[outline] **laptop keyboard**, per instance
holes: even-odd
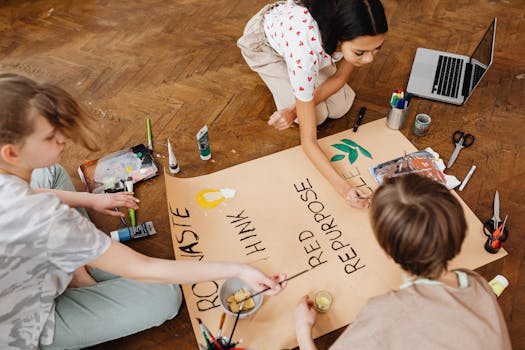
[[[438,60],[438,64],[435,75],[432,92],[441,95],[456,98],[458,97],[459,89],[459,83],[463,67],[463,59],[462,59],[440,55]]]

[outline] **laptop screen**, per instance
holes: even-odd
[[[463,86],[469,89],[463,94],[467,99],[475,88],[480,80],[481,79],[492,62],[493,56],[496,19],[494,19],[490,25],[476,48],[470,58],[471,69],[470,84],[466,84]]]

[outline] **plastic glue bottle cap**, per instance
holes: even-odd
[[[503,276],[501,275],[496,275],[489,283],[489,284],[498,298],[509,284],[508,280]]]

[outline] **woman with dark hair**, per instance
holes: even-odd
[[[347,84],[350,74],[354,68],[370,63],[383,44],[388,27],[383,7],[379,0],[289,0],[275,3],[266,6],[247,23],[243,36],[237,42],[248,65],[261,76],[273,95],[277,110],[269,119],[268,124],[279,130],[287,129],[294,121],[300,124],[301,143],[306,154],[320,172],[350,205],[361,208],[367,204],[366,194],[355,188],[337,173],[319,146],[317,139],[317,126],[324,122],[327,118],[336,119],[346,114],[353,103],[355,93]]]

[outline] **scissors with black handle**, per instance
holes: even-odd
[[[462,130],[456,130],[452,135],[453,142],[456,146],[447,164],[447,168],[451,167],[457,158],[461,149],[470,147],[474,143],[475,138],[472,134],[468,133],[465,134]]]

